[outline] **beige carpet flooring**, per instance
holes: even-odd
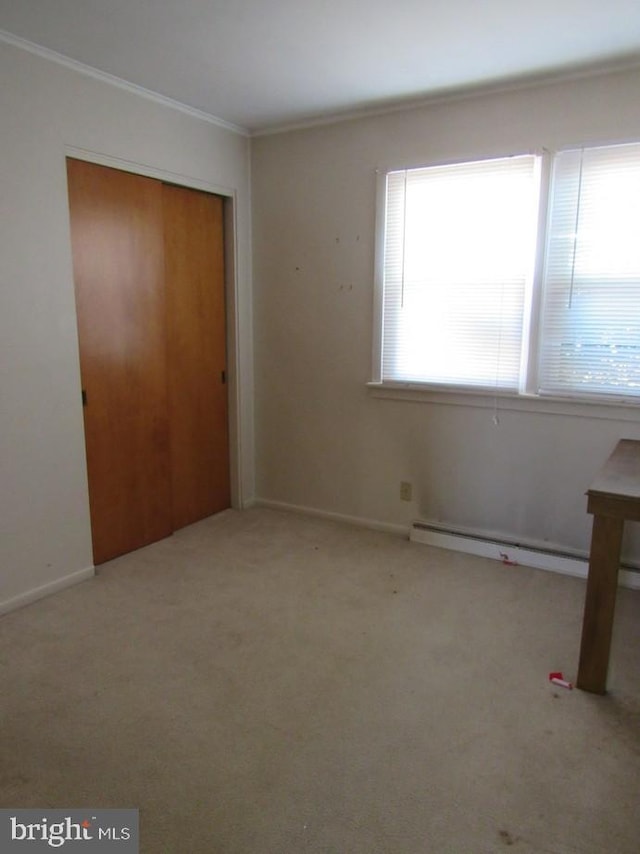
[[[553,687],[546,678],[553,669],[575,678],[585,581],[409,543],[391,535],[259,508],[227,512],[178,532],[171,538],[103,566],[96,578],[0,619],[1,666],[0,807],[139,807],[143,854],[481,854],[511,850],[520,854],[637,854],[640,850],[640,594],[620,589],[607,697]]]

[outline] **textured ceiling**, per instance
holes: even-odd
[[[640,0],[485,0],[251,0],[5,0],[0,0],[0,30],[182,103],[253,133],[357,110],[382,107],[401,100],[415,100],[474,87],[500,85],[529,78],[640,62]]]

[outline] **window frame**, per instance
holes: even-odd
[[[633,139],[560,145],[552,149],[544,147],[497,153],[486,153],[480,156],[433,159],[412,164],[386,166],[376,169],[375,249],[372,360],[371,378],[367,386],[372,397],[457,405],[466,405],[522,411],[534,411],[633,420],[630,415],[640,409],[640,397],[612,394],[592,394],[580,392],[564,395],[538,390],[539,367],[545,267],[554,157],[561,152],[584,148],[611,147],[628,144],[640,144],[640,140]],[[540,158],[540,180],[535,261],[529,298],[525,301],[523,329],[523,368],[518,390],[486,389],[453,384],[434,384],[418,381],[382,380],[382,365],[384,306],[384,276],[387,186],[387,174],[399,171],[478,162],[530,154]]]

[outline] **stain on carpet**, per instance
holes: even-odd
[[[510,846],[514,845],[519,841],[519,837],[513,835],[508,831],[504,829],[500,829],[499,834],[500,839],[505,845]]]

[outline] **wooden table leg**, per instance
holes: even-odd
[[[594,515],[588,577],[584,611],[577,687],[598,694],[605,694],[617,587],[617,580],[624,523],[624,519]]]

